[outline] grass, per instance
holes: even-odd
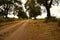
[[[28,28],[24,30],[26,31],[26,36],[27,36],[27,38],[30,38],[31,37],[31,39],[36,40],[38,39],[38,40],[60,40],[60,26],[58,26],[60,24],[60,19],[57,19],[57,21],[54,21],[54,22],[51,21],[46,23],[44,22],[45,20],[43,19],[42,20],[31,20],[28,22],[28,25],[25,28]],[[3,36],[3,35],[0,35],[0,36]],[[9,32],[8,33],[9,33]],[[6,33],[5,33],[6,34]],[[31,36],[30,35],[31,35]],[[29,36],[30,36],[30,37]]]
[[[15,23],[19,21],[24,20],[22,19],[11,18],[6,18],[0,17],[0,27],[1,27],[5,25]]]
[[[29,22],[29,26],[27,26],[27,29],[29,30],[27,30],[29,34],[33,35],[31,37],[33,36],[32,40],[33,39],[38,40],[36,39],[41,40],[60,40],[59,36],[60,38],[60,27],[58,25],[58,21],[54,22],[51,22],[51,21],[47,23],[44,23],[45,20],[33,20]],[[35,37],[36,37],[36,38],[35,39]]]

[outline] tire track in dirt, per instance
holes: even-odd
[[[25,27],[28,25],[29,20],[26,20],[17,30],[13,33],[11,34],[13,35],[11,35],[4,40],[19,40],[17,39],[21,38],[22,34],[23,35]]]
[[[23,23],[27,20],[23,20],[25,21],[22,21],[12,26],[8,26],[10,27],[4,29],[0,31],[0,40],[4,40],[5,37],[7,37],[12,33],[17,30],[20,26],[19,25],[25,24]]]

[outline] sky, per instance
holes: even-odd
[[[56,18],[60,18],[60,5],[58,6],[52,6],[51,10],[50,8],[51,14],[51,16],[55,16]],[[45,18],[47,14],[46,12],[44,13],[41,14],[43,15],[36,17],[39,18]],[[42,8],[43,8],[43,7],[42,6]]]
[[[60,18],[60,5],[58,6],[52,6],[51,10],[50,8],[51,14],[53,16],[57,16],[55,17]],[[41,16],[37,16],[37,18],[45,18],[47,13],[42,13],[42,15]],[[20,0],[24,3],[22,4],[25,4],[26,0]],[[42,8],[43,8],[43,7],[42,6]]]
[[[53,16],[57,16],[55,17],[60,18],[60,5],[58,6],[52,6],[51,10],[50,8],[51,14]],[[37,18],[45,18],[47,13],[45,12],[44,14],[43,12],[41,16],[37,16]],[[21,0],[23,4],[23,8],[25,12],[24,4],[25,4],[27,0]],[[19,18],[17,16],[13,16],[14,17]],[[42,6],[42,8],[43,8],[43,7]],[[27,13],[27,15],[28,15],[28,14]],[[11,17],[12,17],[12,16],[11,16]]]

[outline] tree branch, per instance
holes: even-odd
[[[49,6],[50,8],[52,3],[53,1],[53,0],[51,0]]]

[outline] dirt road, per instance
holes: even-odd
[[[22,21],[10,26],[10,24],[8,27],[1,30],[0,31],[0,40],[11,40],[12,37],[18,34],[15,34],[19,32],[17,31],[19,31],[25,27],[25,25],[27,25],[29,20],[25,20],[23,21]],[[21,30],[21,32],[22,32],[22,31]],[[18,38],[17,37],[17,39],[18,39]]]
[[[56,22],[44,23],[43,21],[39,20],[25,20],[20,22],[19,22],[11,26],[9,24],[9,27],[5,28],[2,30],[0,30],[0,40],[60,40],[60,30],[59,32],[60,28],[57,27],[57,23]]]

